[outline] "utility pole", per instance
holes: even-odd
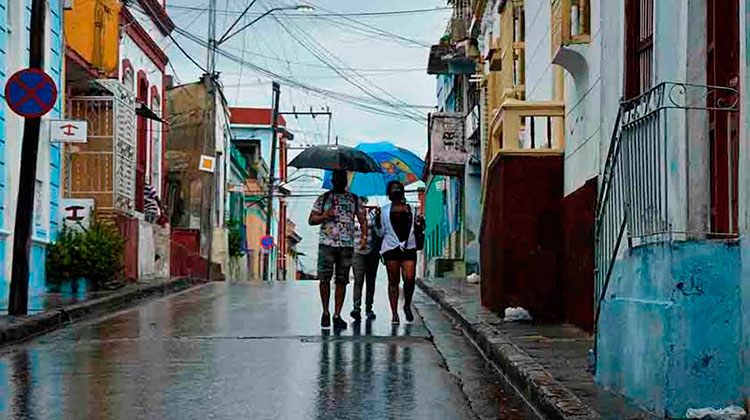
[[[8,313],[12,315],[27,315],[28,309],[29,256],[32,229],[36,178],[37,160],[41,121],[41,117],[26,117],[24,123],[18,196],[15,219],[12,274],[10,290]],[[44,44],[46,11],[45,0],[33,0],[32,5],[30,25],[29,68],[43,70]]]
[[[277,132],[279,113],[280,91],[280,85],[274,81],[272,85],[273,94],[272,98],[273,104],[271,127],[271,152],[269,172],[268,190],[266,208],[266,218],[265,235],[270,237],[271,231],[271,226],[273,207],[273,197],[275,178],[276,154]],[[270,254],[273,248],[266,250],[264,257],[264,281],[270,281]],[[274,242],[274,247],[277,245]]]
[[[216,71],[216,51],[217,47],[216,32],[216,0],[209,0],[209,18],[208,35],[207,68],[208,76],[213,79]]]

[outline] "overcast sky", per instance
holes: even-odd
[[[244,65],[221,56],[216,64],[231,106],[271,107],[271,81],[276,80],[282,84],[281,111],[329,108],[333,112],[332,133],[341,143],[353,146],[360,142],[388,140],[423,157],[426,151],[426,115],[436,103],[435,78],[425,73],[430,45],[436,43],[444,32],[450,13],[444,0],[312,0],[295,1],[257,0],[246,17],[246,23],[273,7],[308,4],[316,8],[313,12],[284,12],[263,19],[220,47],[250,64]],[[207,0],[173,0],[168,2],[168,12],[179,28],[206,39],[208,23]],[[317,245],[317,229],[306,225],[311,199],[291,198],[290,217],[297,223],[303,242],[300,247],[308,256],[305,260],[306,268],[312,272]],[[327,122],[325,118],[287,117],[289,129],[294,133],[296,144],[326,143]],[[168,53],[173,66],[172,71],[180,83],[195,81],[204,72],[190,61],[170,42]],[[251,0],[217,0],[218,32],[220,36]],[[206,61],[206,49],[176,32],[175,39],[204,68]],[[321,182],[311,178],[303,178],[292,184],[297,193],[314,192]],[[435,11],[387,15],[378,12],[439,9]],[[289,79],[313,89],[332,92],[323,94],[292,85]],[[282,76],[284,81],[264,73],[253,65]],[[360,105],[336,100],[345,94]],[[366,110],[374,105],[377,111]],[[354,13],[361,15],[334,16]],[[383,112],[399,115],[379,115]]]

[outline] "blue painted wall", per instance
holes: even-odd
[[[59,211],[61,192],[61,166],[62,152],[59,144],[47,144],[40,147],[48,147],[49,165],[38,167],[38,171],[48,171],[48,173],[37,177],[46,181],[49,175],[48,185],[44,185],[47,200],[44,204],[48,211],[34,217],[33,241],[30,253],[30,294],[32,298],[30,309],[34,309],[41,304],[33,300],[33,296],[46,291],[46,247],[49,242],[56,240],[59,228]],[[6,123],[7,110],[5,104],[5,99],[0,88],[0,301],[7,299],[7,286],[10,279],[6,278],[6,259],[12,248],[11,244],[6,243],[7,237],[4,233],[13,228],[12,223],[8,225],[4,219],[6,206],[15,206],[15,197],[10,197],[5,183],[9,176],[6,161],[6,143],[11,142],[21,143],[21,133],[12,133],[12,138],[8,138]],[[45,43],[50,52],[47,56],[46,69],[58,86],[58,100],[56,105],[48,115],[49,118],[61,118],[63,108],[63,53],[62,14],[60,0],[48,0],[49,9],[48,20],[51,32]],[[0,0],[0,86],[4,86],[9,70],[16,66],[8,62],[7,52],[8,42],[18,42],[11,38],[7,28],[7,9],[9,0]],[[21,60],[23,65],[28,64],[28,44],[30,25],[31,0],[25,0],[23,13],[26,32],[24,39],[26,43],[25,53]],[[17,30],[14,34],[23,34]]]
[[[5,253],[7,236],[1,232],[7,229],[4,222],[6,199],[6,180],[5,149],[6,141],[5,124],[6,120],[5,115],[5,102],[4,89],[0,89],[0,266],[0,293],[5,294],[5,285],[7,281],[5,274]],[[8,0],[0,0],[0,86],[4,86],[7,80],[6,64],[7,44],[8,35],[7,30],[7,8]]]
[[[625,395],[644,407],[660,415],[682,417],[689,407],[721,407],[733,404],[742,406],[742,395],[749,387],[747,371],[750,367],[747,350],[747,337],[743,337],[743,331],[750,328],[746,323],[749,307],[747,277],[743,277],[742,254],[750,251],[750,247],[732,243],[706,241],[642,246],[634,249],[616,264],[599,320],[597,378],[601,385]]]

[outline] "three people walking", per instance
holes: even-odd
[[[348,177],[346,171],[333,171],[332,189],[318,197],[309,216],[309,225],[321,225],[319,241],[318,264],[318,274],[320,282],[320,293],[323,310],[321,326],[326,328],[331,326],[329,307],[331,277],[335,278],[335,300],[333,320],[333,328],[344,329],[348,324],[340,317],[345,298],[350,268],[354,265],[355,280],[352,317],[356,321],[362,320],[361,310],[362,292],[365,287],[365,311],[368,320],[374,319],[373,303],[378,264],[381,257],[385,262],[388,274],[388,292],[393,324],[401,322],[398,311],[399,288],[402,278],[404,291],[404,314],[407,321],[412,322],[414,318],[411,306],[415,288],[416,261],[422,223],[414,210],[406,203],[404,186],[398,181],[391,181],[387,186],[386,192],[391,202],[382,209],[366,207],[366,201],[347,191]]]

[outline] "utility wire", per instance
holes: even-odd
[[[264,74],[281,82],[290,87],[294,87],[314,93],[324,98],[331,98],[345,103],[349,103],[361,109],[375,114],[409,120],[414,121],[414,118],[402,112],[396,111],[390,111],[377,107],[378,103],[372,105],[367,103],[366,98],[363,98],[305,84],[294,79],[274,72],[250,62],[245,61],[222,48],[217,48],[217,53],[237,63],[243,63],[248,67],[259,73]],[[174,31],[205,48],[208,47],[207,42],[200,37],[177,26]],[[419,120],[418,123],[425,125],[423,121]]]
[[[364,17],[387,16],[397,16],[419,14],[424,13],[439,12],[454,9],[451,7],[439,7],[435,8],[431,8],[404,10],[365,12],[343,13],[306,13],[288,14],[289,17],[299,17],[310,18],[331,16],[344,17]],[[167,4],[167,8],[183,10],[202,11],[206,11],[209,9],[192,6],[182,6],[171,4]],[[223,13],[237,15],[243,13],[240,11],[231,11],[227,10],[223,12],[217,10],[217,13]],[[260,13],[247,13],[246,16],[253,16],[260,15]]]
[[[303,35],[307,37],[309,42],[305,42],[286,26],[278,17],[274,16],[277,21],[294,39],[314,56],[323,63],[329,66],[332,70],[338,74],[346,81],[356,87],[368,96],[380,102],[389,107],[393,107],[393,104],[387,100],[378,96],[360,83],[350,78],[339,69],[334,66],[326,57],[326,55],[338,61],[348,68],[344,62],[334,55],[296,24],[291,22]],[[367,83],[399,102],[400,100],[362,76],[354,72],[365,83]],[[407,110],[406,113],[410,118],[416,121],[422,122],[422,116],[411,112]]]

